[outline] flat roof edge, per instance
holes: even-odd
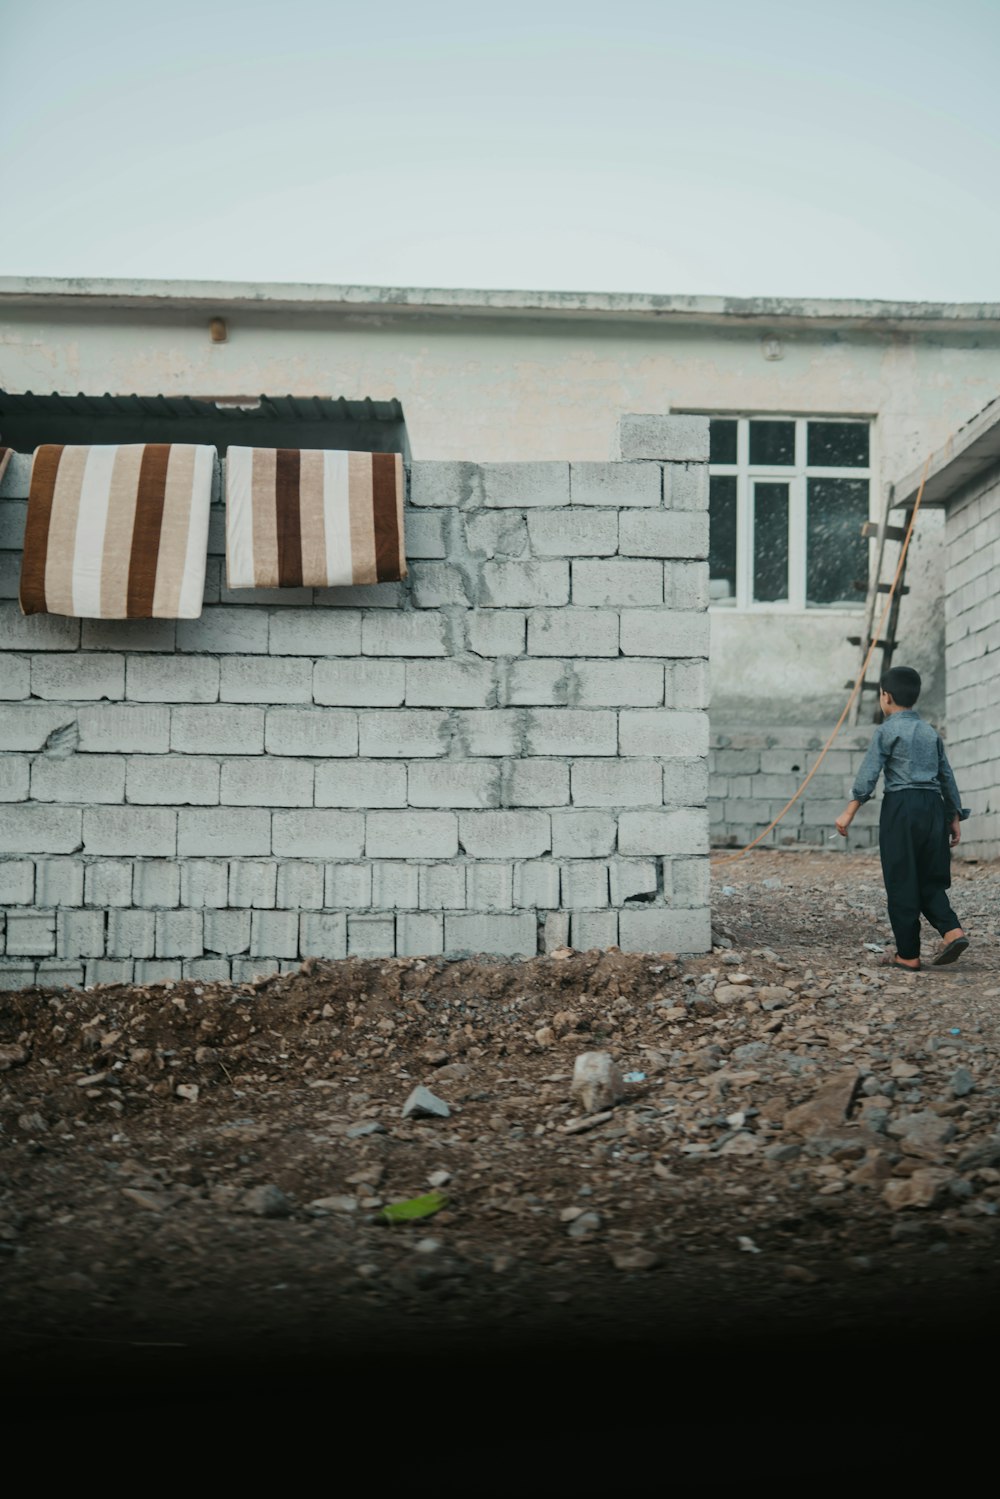
[[[990,403],[966,424],[950,436],[942,446],[931,455],[929,464],[925,461],[894,485],[893,507],[914,503],[923,483],[923,504],[941,504],[989,468],[1000,463],[1000,397]]]

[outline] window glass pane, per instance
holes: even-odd
[[[869,516],[868,480],[839,478],[808,479],[807,516],[807,605],[858,604],[861,596],[853,585],[855,579],[866,580],[868,572],[868,544],[861,535],[862,526]]]
[[[808,426],[807,461],[809,466],[828,467],[867,467],[869,463],[869,424],[862,422],[809,421]]]
[[[710,481],[710,597],[713,602],[736,599],[737,484],[736,476],[711,476]]]
[[[767,465],[792,466],[795,459],[795,421],[751,420],[749,426],[749,462],[754,465]]]
[[[789,486],[785,483],[754,483],[754,599],[759,602],[773,602],[786,601],[788,597],[788,572],[789,550],[788,522],[789,518]]]
[[[711,419],[710,424],[710,463],[735,464],[737,460],[737,419]]]

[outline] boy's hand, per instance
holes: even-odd
[[[949,830],[950,834],[950,846],[954,848],[961,842],[961,829],[959,816],[955,816],[951,821]]]
[[[846,837],[854,814],[847,808],[835,821],[835,826],[838,832],[841,836]]]

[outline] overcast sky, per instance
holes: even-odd
[[[156,6],[137,0],[0,0],[0,114],[3,169],[0,208],[0,274],[225,279],[407,285],[1000,301],[999,0],[655,0],[508,1],[488,7],[473,0],[176,0]]]

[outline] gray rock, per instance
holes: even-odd
[[[959,1066],[950,1079],[950,1090],[954,1098],[962,1098],[973,1092],[975,1087],[975,1081],[971,1073],[964,1067]]]
[[[244,1194],[240,1204],[243,1211],[263,1218],[285,1218],[291,1214],[291,1204],[283,1192],[274,1184],[264,1184],[250,1189]]]
[[[355,1139],[367,1137],[379,1133],[385,1133],[385,1126],[375,1120],[370,1120],[357,1123],[349,1127],[345,1134],[348,1139]]]
[[[929,1110],[906,1115],[889,1125],[888,1133],[901,1141],[904,1153],[928,1159],[937,1159],[944,1145],[954,1138],[955,1126],[948,1120]]]
[[[616,1102],[624,1096],[624,1085],[620,1072],[610,1054],[606,1052],[587,1052],[578,1055],[575,1060],[571,1089],[572,1098],[579,1103],[585,1114],[593,1114],[613,1108]]]
[[[570,1223],[567,1231],[569,1236],[575,1239],[585,1238],[601,1229],[602,1220],[598,1213],[589,1210],[579,1215]]]
[[[402,1118],[424,1117],[449,1118],[451,1113],[449,1106],[422,1084],[414,1088],[403,1106],[401,1113]]]

